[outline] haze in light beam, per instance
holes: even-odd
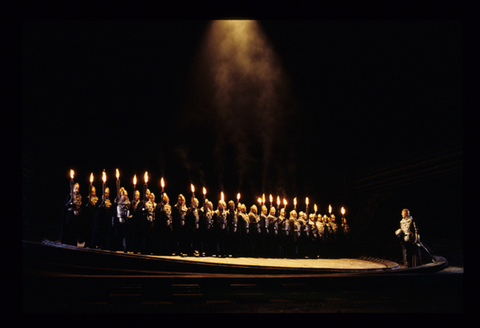
[[[213,111],[215,126],[217,133],[214,151],[217,165],[217,172],[221,175],[224,170],[224,152],[227,147],[235,147],[235,155],[240,181],[240,187],[249,167],[262,165],[262,188],[265,188],[268,173],[275,171],[271,167],[274,146],[282,147],[278,138],[285,119],[285,114],[290,92],[288,83],[279,60],[257,21],[228,20],[230,21],[214,21],[210,24],[200,51],[196,84],[197,90],[203,100],[204,111]]]

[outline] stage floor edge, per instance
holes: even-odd
[[[75,266],[81,274],[83,267],[88,267],[90,271],[96,268],[98,272],[108,273],[112,270],[126,274],[204,273],[255,274],[261,273],[276,274],[313,274],[346,273],[356,274],[361,273],[395,273],[418,272],[434,272],[442,270],[448,266],[447,260],[443,257],[435,255],[435,263],[430,263],[411,268],[406,268],[395,262],[379,258],[366,256],[355,258],[333,258],[301,259],[279,258],[225,257],[220,258],[210,257],[146,255],[80,247],[63,244],[45,239],[41,242],[28,241],[22,240],[24,260],[33,263],[42,263],[43,268],[51,266],[57,269],[61,267],[68,267],[70,273],[75,272]]]

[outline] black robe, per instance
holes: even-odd
[[[61,243],[70,245],[77,246],[77,242],[79,231],[81,226],[82,212],[81,199],[82,199],[80,194],[77,194],[72,202],[71,196],[69,195],[65,198],[64,205],[62,213],[61,228],[60,239]]]
[[[107,245],[107,240],[109,229],[109,225],[111,225],[115,214],[115,209],[112,203],[108,197],[105,201],[99,200],[99,205],[96,211],[94,217],[94,224],[92,234],[92,238],[91,247],[97,247],[105,249]]]

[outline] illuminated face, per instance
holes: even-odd
[[[410,216],[410,213],[408,209],[403,209],[402,212],[402,218],[406,218]]]
[[[197,208],[199,204],[199,201],[195,198],[192,203],[192,207],[195,208]]]
[[[218,209],[222,209],[223,210],[224,209],[223,204],[223,203],[224,202],[220,201],[218,203]]]
[[[108,187],[106,188],[105,189],[105,197],[108,198],[109,196],[109,192],[110,192]]]
[[[246,213],[246,205],[244,204],[242,204],[242,209],[241,207],[242,213]]]
[[[285,216],[285,210],[283,207],[280,211],[280,215],[283,216]]]
[[[140,198],[140,193],[137,189],[134,194],[135,201],[136,199],[138,201]]]
[[[272,207],[270,210],[270,215],[275,215],[276,210],[274,210],[276,209]]]
[[[92,196],[96,196],[96,191],[95,187],[92,186],[91,193]]]
[[[229,203],[229,207],[232,211],[233,210],[235,209],[235,205],[233,201],[229,201],[228,205]]]
[[[73,192],[76,194],[80,193],[79,192],[79,184],[77,183],[75,183],[73,188]]]
[[[266,215],[268,211],[266,206],[262,206],[262,213]]]
[[[155,196],[154,193],[150,193],[149,201],[150,200],[152,202],[156,201],[155,200]]]
[[[178,197],[178,203],[179,205],[183,205],[184,201],[183,197],[180,195]]]

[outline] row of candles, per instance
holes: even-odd
[[[116,169],[116,186],[117,196],[119,196],[120,184],[120,176],[119,171],[120,170]],[[73,197],[74,174],[74,170],[70,170],[70,188],[71,194]],[[106,175],[105,170],[102,173],[102,194],[104,197],[105,193]],[[148,181],[149,181],[148,172],[145,172],[144,177],[144,201],[146,193]],[[91,198],[92,182],[93,184],[94,178],[93,173],[91,173],[90,178],[89,194],[89,198]],[[257,200],[260,206],[265,205],[265,194],[263,194],[261,198],[259,196]],[[309,199],[307,196],[305,200],[306,208],[306,214],[309,215]],[[162,194],[164,193],[165,183],[162,176],[160,183],[162,190]],[[206,195],[207,191],[205,187],[203,187],[203,201],[205,205]],[[280,208],[281,204],[280,196],[277,196],[276,200],[278,209]],[[193,199],[195,196],[195,188],[193,184],[191,184],[191,190]],[[136,189],[137,181],[136,175],[134,175],[133,180],[134,190]],[[273,206],[273,196],[274,195],[270,194],[269,199],[270,203],[270,207]],[[296,210],[297,204],[297,198],[293,198],[294,210]],[[287,200],[283,197],[283,208],[285,209],[287,205]],[[221,202],[225,200],[223,190],[220,195]],[[343,218],[345,215],[345,208],[341,206],[341,212]],[[328,207],[328,211],[331,216],[332,213],[332,207],[330,204]],[[241,195],[240,193],[237,193],[237,204],[239,203]],[[314,204],[314,211],[316,215],[318,209],[316,204]]]

